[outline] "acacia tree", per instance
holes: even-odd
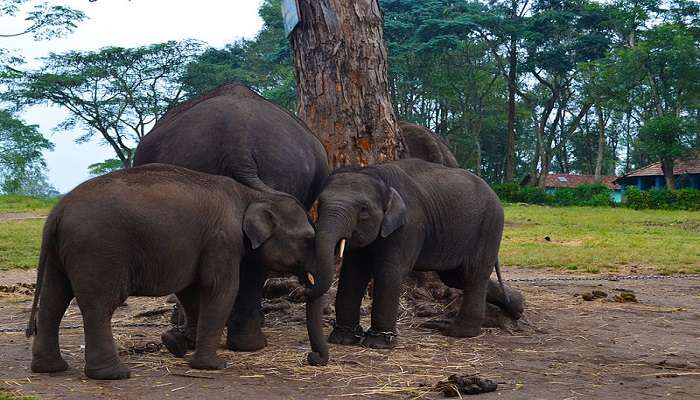
[[[125,168],[131,166],[134,148],[152,125],[162,116],[169,107],[179,101],[183,95],[183,85],[180,79],[187,64],[193,60],[200,51],[201,43],[194,41],[169,42],[128,49],[115,47],[105,48],[95,52],[70,52],[63,54],[52,54],[44,59],[44,66],[38,70],[25,72],[16,71],[10,82],[11,89],[4,97],[21,105],[44,104],[58,105],[68,110],[71,114],[59,125],[58,130],[66,131],[78,126],[85,128],[85,133],[77,138],[77,142],[85,142],[97,135],[114,150],[115,154]]]
[[[16,104],[0,102],[0,192],[26,195],[43,196],[56,194],[55,189],[48,183],[45,172],[46,165],[42,152],[54,147],[38,130],[38,126],[27,124],[10,111]],[[0,95],[7,90],[3,83],[9,77],[15,75],[16,71],[12,66],[24,62],[21,56],[4,48],[10,39],[28,35],[37,41],[63,36],[73,31],[86,17],[82,12],[63,5],[51,5],[47,3],[28,0],[0,0],[0,38]],[[7,30],[4,23],[19,17],[24,17],[25,25],[14,31]]]
[[[377,0],[362,0],[351,2],[340,0],[299,0],[300,23],[290,36],[297,76],[298,115],[319,138],[327,150],[331,165],[335,167],[346,165],[366,165],[397,158],[400,142],[396,121],[390,97],[387,73],[387,55],[383,35],[383,17]]]

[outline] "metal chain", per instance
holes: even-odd
[[[171,327],[171,324],[157,323],[122,323],[118,324],[114,324],[113,327],[123,328],[142,327]],[[0,328],[0,333],[9,333],[24,332],[27,327],[15,327],[11,328]],[[59,328],[61,329],[78,329],[83,328],[83,324],[75,324],[73,325],[64,325]]]
[[[631,280],[657,280],[689,278],[690,279],[696,279],[700,278],[700,274],[677,274],[673,275],[612,275],[596,277],[556,277],[534,278],[517,278],[503,279],[507,282],[538,282],[561,281],[608,281]]]

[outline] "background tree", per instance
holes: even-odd
[[[200,53],[201,43],[194,41],[163,43],[128,49],[115,47],[106,48],[93,52],[70,52],[63,54],[53,54],[43,59],[44,64],[39,70],[15,73],[11,82],[12,89],[4,97],[24,106],[36,104],[49,104],[61,106],[70,112],[69,117],[62,122],[57,129],[65,131],[78,126],[85,128],[85,133],[78,138],[77,142],[85,142],[97,135],[112,148],[124,167],[131,166],[134,147],[165,111],[183,97],[183,85],[181,81],[185,66]]]
[[[39,196],[57,195],[56,190],[49,184],[46,175],[46,165],[42,152],[53,148],[52,144],[38,132],[38,126],[27,124],[9,111],[11,104],[0,102],[0,193]],[[5,23],[22,16],[27,25],[16,31],[0,30],[0,96],[8,89],[1,83],[8,77],[14,75],[17,71],[12,67],[23,62],[22,56],[5,49],[8,39],[30,34],[34,40],[44,40],[63,36],[73,31],[86,17],[81,11],[62,5],[51,5],[28,0],[0,0],[0,26],[5,27],[10,25]]]
[[[23,121],[15,117],[7,111],[0,111],[0,192],[6,194],[46,195],[55,190],[47,184],[44,172],[46,167],[42,152],[53,148],[52,144],[40,134],[36,125],[28,125]]]

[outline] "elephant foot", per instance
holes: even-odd
[[[261,333],[254,335],[247,334],[243,335],[234,334],[227,337],[227,348],[233,351],[244,352],[253,352],[265,348],[267,345],[267,340],[264,334]]]
[[[353,328],[346,326],[336,325],[327,340],[330,343],[344,345],[353,345],[360,344],[364,338],[365,333],[360,324]]]
[[[39,373],[52,373],[66,371],[69,367],[66,361],[60,356],[46,359],[44,359],[34,356],[31,363],[31,368],[32,372]]]
[[[481,326],[479,325],[467,324],[463,322],[458,321],[454,321],[444,332],[445,336],[458,337],[474,337],[478,336],[481,332]]]
[[[265,348],[267,345],[267,340],[261,329],[262,321],[259,319],[255,318],[241,321],[235,321],[229,325],[227,336],[227,348],[233,351],[244,352],[253,352]]]
[[[376,331],[370,328],[365,334],[364,340],[362,341],[362,345],[366,347],[378,349],[392,349],[396,347],[398,343],[397,334],[391,331]]]
[[[115,380],[126,379],[130,377],[130,371],[120,360],[114,363],[106,366],[100,367],[94,367],[86,365],[84,370],[85,374],[88,378],[99,380]]]
[[[195,348],[195,342],[179,329],[172,329],[162,333],[161,338],[162,342],[169,352],[175,356],[181,358],[185,356],[188,350]]]
[[[225,369],[227,365],[225,360],[215,354],[210,356],[200,356],[195,353],[189,362],[190,366],[195,369],[212,370],[218,370]]]

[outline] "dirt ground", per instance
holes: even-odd
[[[475,374],[499,383],[496,392],[478,395],[481,399],[700,399],[700,279],[687,277],[661,280],[630,280],[511,282],[511,286],[524,292],[527,303],[524,319],[509,332],[499,329],[486,329],[478,338],[464,339],[449,338],[419,326],[432,317],[417,318],[406,302],[402,302],[398,349],[382,351],[353,347],[331,345],[331,361],[327,367],[309,367],[304,360],[308,349],[302,304],[268,305],[268,309],[278,309],[267,314],[264,330],[268,337],[269,347],[256,353],[222,352],[230,364],[226,370],[213,372],[191,371],[184,360],[176,359],[159,346],[159,336],[167,324],[169,307],[162,299],[131,298],[114,316],[114,332],[123,358],[132,370],[132,379],[124,381],[88,381],[82,373],[84,350],[79,310],[74,305],[68,310],[61,333],[63,355],[72,367],[64,373],[42,375],[29,372],[30,343],[21,332],[0,332],[0,391],[35,395],[41,398],[194,399],[215,398],[250,399],[355,398],[443,398],[442,394],[430,390],[435,384],[453,374]],[[0,293],[0,330],[11,328],[24,329],[31,303],[30,290],[18,288],[12,293]],[[34,271],[13,271],[0,273],[0,291],[9,292],[16,282],[34,282]],[[512,279],[572,276],[559,273],[512,268],[505,268],[504,277]],[[608,297],[585,301],[580,295],[595,290],[603,291]],[[633,293],[638,302],[615,302],[614,296],[631,298]],[[330,314],[326,330],[330,331]]]

